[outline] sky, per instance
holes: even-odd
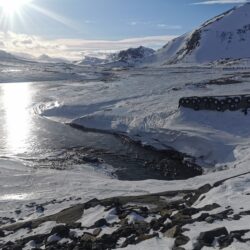
[[[203,22],[235,6],[247,2],[244,0],[0,0],[0,49],[4,49],[12,52],[27,53],[37,56],[44,54],[56,57],[67,57],[71,59],[78,59],[85,55],[100,56],[104,55],[108,52],[134,47],[142,45],[154,48],[159,48],[175,37],[190,31],[197,27]]]

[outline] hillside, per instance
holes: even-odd
[[[250,58],[250,53],[249,49],[250,45],[250,4],[249,3],[236,7],[224,13],[209,20],[193,31],[185,34],[171,41],[156,53],[150,60],[156,63],[164,64],[183,63],[187,62],[190,63],[205,63],[225,59],[233,59]]]

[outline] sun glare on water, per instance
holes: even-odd
[[[16,13],[20,12],[20,11],[24,6],[29,4],[32,1],[30,0],[0,0],[0,9],[2,9],[3,13],[8,16],[8,15],[12,15]]]
[[[2,85],[0,90],[2,91],[3,95],[0,103],[2,104],[5,111],[4,120],[4,124],[3,124],[6,129],[6,147],[10,150],[15,154],[21,153],[21,152],[25,151],[26,147],[26,141],[28,137],[30,129],[30,120],[29,107],[31,99],[30,92],[30,88],[28,83],[17,84],[13,83],[14,84],[6,84]]]

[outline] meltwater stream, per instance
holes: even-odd
[[[12,157],[31,162],[37,167],[58,167],[63,166],[67,168],[73,162],[69,160],[78,158],[78,163],[84,163],[85,156],[93,158],[98,157],[102,158],[106,163],[112,166],[117,177],[122,180],[166,179],[170,179],[159,172],[145,166],[145,162],[156,161],[165,157],[164,153],[144,148],[136,144],[121,139],[110,134],[106,134],[82,131],[61,123],[58,123],[41,117],[34,112],[34,107],[39,103],[51,101],[51,97],[45,95],[50,88],[60,88],[62,83],[54,82],[40,82],[36,83],[16,83],[0,84],[0,157]],[[93,164],[93,167],[98,167],[98,164]],[[60,156],[57,161],[58,154]]]

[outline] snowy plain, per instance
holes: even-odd
[[[67,170],[60,170],[27,166],[24,161],[17,156],[8,158],[2,154],[0,162],[0,181],[1,185],[0,194],[0,217],[11,218],[15,221],[34,219],[45,215],[52,214],[79,202],[85,202],[93,198],[102,198],[125,195],[139,195],[167,191],[197,188],[208,183],[212,184],[220,180],[249,172],[250,118],[239,111],[226,113],[201,111],[197,112],[178,108],[179,97],[188,96],[240,94],[250,93],[248,69],[244,67],[180,67],[128,69],[113,69],[108,71],[110,79],[103,79],[102,71],[107,75],[106,69],[92,70],[77,66],[71,81],[67,81],[68,73],[63,82],[59,81],[45,91],[40,91],[40,102],[28,107],[29,111],[34,115],[55,121],[59,123],[73,123],[89,129],[125,134],[134,140],[139,141],[146,145],[151,145],[158,149],[173,148],[196,158],[198,163],[205,168],[205,175],[182,181],[168,181],[148,180],[131,182],[118,180],[101,171],[91,164],[81,164]],[[200,207],[213,202],[220,204],[222,210],[229,206],[236,212],[250,209],[247,195],[250,191],[249,181],[250,173],[227,181],[219,187],[210,191],[204,200],[196,202],[195,206]],[[167,249],[171,249],[172,242],[169,238],[148,240],[136,246],[130,246],[126,249]],[[216,85],[208,83],[211,79],[234,78],[240,81],[237,85],[231,84]],[[191,225],[188,235],[192,240],[191,244],[206,225],[197,224]],[[232,227],[238,229],[245,229],[250,222],[250,218],[244,216],[244,221],[239,221],[235,226],[223,221],[219,226]],[[29,79],[30,75],[19,75],[12,72],[13,79],[21,82],[25,79]],[[41,211],[33,206],[29,206],[33,201],[44,206],[45,210]],[[56,72],[53,81],[65,70],[58,66],[60,70]],[[245,249],[237,247],[239,243],[235,242],[229,249]],[[33,80],[42,81],[41,75],[33,75]],[[185,249],[192,249],[192,245],[186,245]],[[78,75],[86,77],[79,81]],[[41,65],[40,70],[44,73]]]

